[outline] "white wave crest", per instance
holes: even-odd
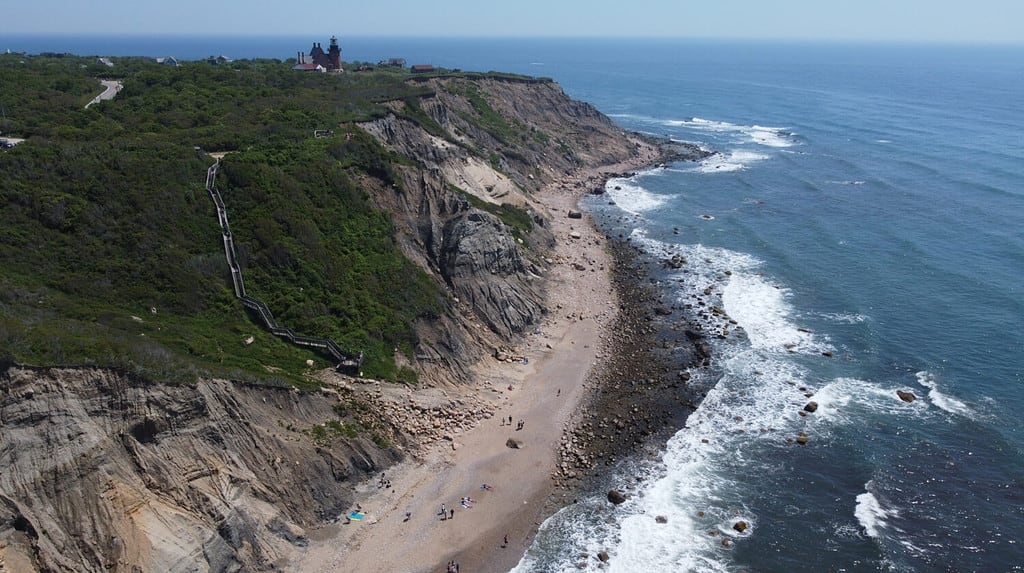
[[[665,120],[666,125],[699,131],[718,133],[734,133],[743,135],[747,142],[774,148],[785,148],[797,145],[793,138],[793,134],[786,128],[755,125],[742,125],[721,121],[716,121],[695,117],[688,120]]]
[[[820,405],[815,415],[816,420],[824,423],[839,424],[858,423],[866,414],[894,416],[917,416],[926,417],[930,415],[928,407],[920,400],[909,404],[901,400],[893,388],[855,378],[841,377],[835,379],[818,390],[813,399]]]
[[[607,182],[605,188],[607,193],[620,209],[632,214],[637,215],[653,210],[665,204],[666,198],[652,193],[636,183],[631,179],[612,179]]]
[[[857,324],[865,322],[868,317],[862,314],[844,313],[825,313],[818,315],[825,319],[836,323],[847,324]]]
[[[754,143],[771,147],[783,148],[792,147],[794,143],[791,138],[792,134],[780,128],[765,127],[756,125],[750,127],[745,133],[750,136]]]
[[[944,393],[939,390],[934,374],[927,371],[918,371],[915,375],[919,384],[929,389],[928,397],[933,404],[942,410],[952,414],[968,417],[971,417],[974,413],[972,409],[963,402]]]
[[[832,350],[828,344],[816,340],[810,332],[797,326],[790,321],[792,309],[786,299],[788,293],[785,289],[771,284],[760,275],[749,273],[733,273],[723,291],[722,300],[726,313],[742,327],[754,348],[761,350],[813,353],[818,353]]]
[[[885,510],[880,502],[869,490],[856,497],[856,503],[854,514],[856,518],[868,536],[872,538],[878,538],[882,529],[887,527],[887,518],[898,515],[895,510]],[[872,486],[871,481],[864,485],[866,490]]]
[[[730,172],[747,169],[751,163],[768,159],[769,156],[753,152],[738,149],[725,153],[717,153],[708,157],[701,161],[695,170],[701,173],[719,173]]]

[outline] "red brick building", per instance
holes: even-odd
[[[298,53],[297,63],[296,67],[308,64],[315,66],[322,66],[327,72],[339,72],[343,71],[342,67],[340,47],[336,36],[332,36],[330,40],[330,44],[326,53],[321,47],[320,43],[314,42],[312,47],[308,55],[301,52]]]

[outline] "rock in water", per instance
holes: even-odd
[[[748,527],[747,522],[741,520],[737,522],[733,525],[733,529],[738,532],[743,533]]]
[[[597,556],[599,560],[603,563],[605,563],[609,561],[610,557],[607,551],[603,550],[599,552]]]
[[[658,515],[655,519],[657,523],[662,524],[667,523],[667,517],[662,515]]]
[[[897,394],[900,399],[905,402],[910,403],[916,400],[916,397],[914,393],[910,391],[898,390]]]
[[[810,401],[806,405],[805,404],[804,411],[811,413],[815,412],[818,408],[818,404],[814,401]]]
[[[610,490],[607,495],[608,501],[616,505],[623,503],[626,501],[625,495],[617,490]]]

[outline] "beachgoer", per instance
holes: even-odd
[[[450,518],[453,519],[454,517],[454,509],[451,509],[450,512]]]

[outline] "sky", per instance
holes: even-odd
[[[429,0],[374,0],[339,2],[331,0],[59,0],[35,1],[3,0],[0,9],[0,37],[17,34],[268,35],[335,34],[339,36],[526,37],[653,37],[961,43],[1024,43],[1024,0]]]

